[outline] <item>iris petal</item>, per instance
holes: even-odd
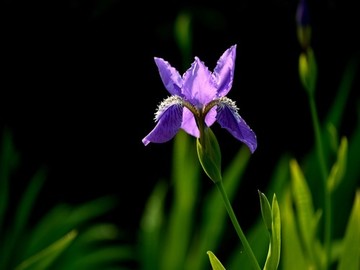
[[[216,108],[214,107],[212,108],[211,108],[209,112],[206,114],[205,121],[206,124],[209,128],[216,120],[216,114],[217,116]]]
[[[218,103],[217,112],[217,121],[221,126],[223,128],[227,129],[234,137],[247,145],[252,153],[256,150],[257,146],[257,139],[255,134],[252,130],[247,124],[241,117],[238,113],[237,109],[234,104],[230,99],[226,98],[225,102]]]
[[[159,58],[155,57],[154,59],[159,71],[163,84],[170,94],[175,95],[182,96],[181,92],[181,88],[183,83],[181,76],[178,71],[174,68],[166,61],[161,58]]]
[[[201,60],[197,56],[191,66],[185,73],[183,77],[184,81],[183,86],[183,93],[186,99],[196,107],[200,108],[204,105],[213,100],[216,95],[217,91],[211,73]]]
[[[184,108],[183,113],[183,118],[181,128],[183,129],[189,134],[197,138],[199,138],[200,135],[199,130],[196,123],[195,118],[192,112],[186,108]]]
[[[181,127],[182,119],[183,108],[180,104],[176,103],[176,104],[170,106],[164,110],[159,114],[157,114],[157,118],[158,122],[154,129],[145,137],[143,138],[142,142],[146,145],[150,143],[150,142],[155,143],[162,143],[166,142],[170,140],[174,137]]]
[[[217,96],[220,97],[226,96],[227,94],[230,90],[232,86],[234,75],[235,64],[236,52],[236,45],[233,45],[223,53],[223,54],[219,59],[213,73],[213,78],[216,83],[217,89]]]

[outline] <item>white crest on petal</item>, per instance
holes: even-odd
[[[166,98],[158,105],[157,111],[156,109],[154,120],[157,121],[158,121],[162,114],[170,107],[176,105],[183,107],[183,100],[180,96],[174,95],[171,96]]]
[[[230,109],[237,118],[240,118],[240,115],[238,113],[239,109],[234,101],[227,97],[221,97],[217,105],[218,106],[218,110],[220,110],[224,107],[226,107]]]

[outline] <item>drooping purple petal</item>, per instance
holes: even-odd
[[[236,45],[233,45],[223,53],[223,54],[219,59],[213,73],[213,80],[215,81],[217,89],[217,97],[219,98],[227,95],[227,94],[230,90],[232,86],[234,75],[235,64],[236,52]]]
[[[195,118],[192,112],[186,108],[184,108],[183,113],[183,118],[181,128],[190,135],[195,136],[193,137],[199,138],[200,134],[199,130],[196,123]]]
[[[226,129],[237,139],[246,144],[252,153],[256,150],[257,146],[257,139],[255,134],[252,130],[247,124],[241,117],[238,113],[237,109],[234,102],[227,98],[224,98],[224,102],[220,103],[217,108],[217,121],[221,126],[221,127]]]
[[[180,129],[182,121],[183,108],[180,103],[174,103],[174,104],[167,106],[157,112],[156,118],[158,122],[154,129],[145,137],[144,137],[142,141],[145,146],[151,142],[154,143],[163,143],[168,141],[172,139]]]
[[[171,95],[175,95],[182,96],[181,89],[183,82],[182,78],[178,71],[174,68],[166,61],[161,58],[159,58],[155,57],[154,59],[159,71],[160,75],[160,76],[165,87],[169,92]]]
[[[191,67],[187,70],[183,76],[183,94],[187,100],[195,106],[199,108],[206,104],[212,100],[213,100],[216,95],[217,91],[215,86],[213,82],[212,75],[211,73],[201,60],[197,57],[195,57],[195,61],[192,63]]]

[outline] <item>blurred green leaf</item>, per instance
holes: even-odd
[[[312,195],[302,171],[299,165],[295,159],[290,161],[290,165],[292,189],[294,201],[295,207],[296,205],[297,220],[299,227],[301,239],[303,241],[304,245],[305,252],[313,264],[319,267],[319,262],[317,262],[318,255],[314,254],[313,244],[315,240],[318,219],[315,214],[312,199]]]
[[[100,270],[111,269],[123,269],[121,266],[122,263],[127,262],[131,259],[135,259],[133,247],[125,245],[112,245],[108,244],[104,246],[99,245],[94,247],[90,249],[85,249],[81,252],[78,252],[77,256],[74,257],[72,261],[67,261],[67,263],[62,265],[62,267],[56,269],[73,270],[83,269],[90,270],[95,270],[102,269]]]
[[[220,261],[215,255],[213,252],[209,251],[207,253],[209,257],[210,262],[213,270],[225,270],[225,268]]]
[[[163,240],[162,244],[164,248],[161,253],[160,269],[179,269],[183,270],[183,265],[186,258],[191,238],[192,229],[195,224],[195,204],[197,200],[200,181],[200,164],[196,155],[196,151],[195,140],[183,131],[179,131],[175,137],[174,142],[172,173],[173,195],[173,203],[170,210],[167,226],[163,233]]]
[[[290,189],[285,193],[284,203],[280,205],[282,216],[281,220],[282,224],[282,248],[281,263],[282,269],[287,270],[299,270],[310,269],[310,266],[306,259],[302,246],[301,239],[300,239],[296,222],[295,215],[293,207],[292,196]]]
[[[77,231],[73,230],[51,245],[38,253],[32,256],[28,259],[21,263],[15,270],[43,270],[48,269],[55,260],[70,244],[74,240],[77,235]]]
[[[339,262],[337,270],[356,270],[360,269],[360,244],[359,246],[360,240],[360,190],[357,190],[351,213],[349,218],[342,245],[342,251],[340,255]]]
[[[117,199],[109,196],[105,196],[84,203],[76,206],[72,206],[64,204],[60,204],[53,207],[36,225],[33,229],[31,234],[28,237],[27,243],[24,255],[28,256],[42,249],[68,231],[91,223],[96,218],[108,212],[116,206]]]
[[[2,251],[2,255],[0,259],[0,265],[5,266],[11,264],[12,257],[15,260],[14,256],[21,253],[23,245],[22,244],[21,248],[16,246],[19,241],[20,237],[25,233],[24,230],[26,228],[29,217],[31,214],[33,206],[38,195],[42,187],[45,180],[45,174],[44,170],[39,170],[34,176],[29,185],[25,190],[24,195],[20,196],[20,201],[17,208],[15,212],[14,218],[13,225],[9,231],[4,235],[4,239],[1,247]]]
[[[333,103],[323,122],[321,133],[322,133],[323,149],[326,164],[330,164],[332,162],[333,154],[333,137],[326,128],[332,125],[334,129],[339,130],[341,125],[348,100],[350,92],[354,87],[354,81],[358,71],[359,59],[359,55],[350,58],[344,70],[336,95],[333,100]],[[315,152],[315,148],[312,148],[308,154],[303,160],[302,167],[307,177],[309,188],[318,195],[314,199],[314,205],[321,205],[324,199],[323,199],[323,193],[318,191],[322,190],[322,182],[317,180],[321,178],[321,174],[317,164],[317,157]],[[343,189],[337,191],[344,193],[344,197],[348,197],[349,192],[353,192],[353,185],[357,178],[350,178],[343,182],[349,181],[352,182]],[[359,152],[355,150],[356,156],[357,156]],[[349,146],[349,152],[353,149]],[[351,159],[351,157],[349,153],[349,163]],[[356,170],[359,170],[359,166],[357,166]]]
[[[164,210],[167,187],[163,181],[160,181],[155,187],[145,206],[145,210],[142,217],[140,225],[139,239],[140,243],[140,265],[141,269],[145,270],[160,269],[159,260],[162,251],[161,247],[162,247],[161,243],[163,230],[164,216]]]
[[[335,127],[332,123],[327,123],[327,129],[329,136],[329,147],[331,151],[336,152],[338,151],[339,144],[338,133],[337,129]]]
[[[192,15],[188,12],[184,10],[178,14],[178,15],[175,21],[174,26],[174,33],[176,42],[178,45],[180,49],[182,55],[183,63],[184,68],[188,65],[188,61],[190,61],[192,52],[191,47],[192,49]]]
[[[328,183],[327,181],[329,191],[332,192],[339,184],[343,179],[345,174],[346,167],[347,161],[347,154],[348,142],[346,137],[343,137],[340,144],[337,155],[337,159],[333,165],[330,172],[328,179]]]

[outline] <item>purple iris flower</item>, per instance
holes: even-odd
[[[234,75],[236,52],[236,45],[233,45],[223,53],[219,59],[213,72],[210,72],[203,62],[197,56],[188,70],[181,76],[178,71],[174,68],[164,59],[155,57],[154,59],[157,66],[163,83],[165,87],[171,95],[160,103],[155,114],[156,127],[141,141],[146,145],[150,143],[163,143],[172,139],[180,129],[197,138],[202,138],[205,128],[209,127],[216,121],[224,128],[230,132],[236,139],[246,144],[253,154],[257,146],[257,140],[255,134],[238,113],[238,109],[234,101],[226,97],[232,86]]]

